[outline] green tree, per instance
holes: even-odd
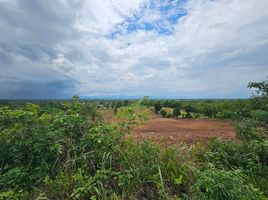
[[[194,107],[191,105],[189,104],[185,106],[185,111],[188,112],[195,112],[196,111]]]
[[[76,94],[72,96],[72,100],[76,100],[80,99],[80,96]]]
[[[115,115],[116,115],[118,110],[116,106],[114,109],[115,110],[113,110]]]
[[[211,105],[205,105],[204,108],[203,112],[206,116],[211,117],[213,116],[213,111],[214,111]]]
[[[129,100],[124,100],[124,104],[123,102],[124,106],[128,106],[129,104]]]
[[[185,118],[191,119],[192,118],[193,118],[191,114],[188,112],[187,112],[185,116]]]
[[[162,106],[160,102],[158,101],[154,104],[154,109],[156,114],[157,113],[161,110]]]
[[[167,112],[165,110],[161,110],[160,113],[162,117],[166,117]]]
[[[123,106],[123,102],[121,101],[117,101],[116,103],[116,107],[119,108]]]
[[[179,108],[178,106],[174,108],[173,113],[174,117],[179,117],[177,116],[181,115],[180,110],[180,106]]]
[[[261,94],[259,95],[267,97],[268,95],[268,80],[264,81],[258,82],[251,82],[248,84],[248,88],[256,88],[256,90],[257,94]]]

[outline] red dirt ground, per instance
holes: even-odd
[[[144,140],[149,140],[161,144],[173,144],[177,143],[184,142],[188,144],[193,144],[199,142],[204,143],[208,141],[208,139],[215,138],[229,139],[234,140],[236,136],[235,131],[230,122],[220,120],[204,119],[174,119],[154,117],[149,120],[143,125],[137,127],[132,131],[131,136],[135,141]]]
[[[182,119],[162,118],[158,115],[151,113],[150,119],[144,124],[134,128],[130,135],[135,141],[139,141],[148,140],[155,142],[162,145],[166,145],[184,142],[191,145],[199,142],[202,143],[206,143],[209,139],[214,138],[218,138],[235,140],[236,134],[234,129],[230,122],[222,120],[208,119]],[[105,122],[110,123],[116,123],[122,120],[116,118],[111,110],[102,110],[100,112],[104,118]]]

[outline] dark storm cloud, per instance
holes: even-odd
[[[5,93],[3,95],[2,93],[2,98],[7,99],[36,99],[36,98],[40,99],[67,98],[71,98],[74,93],[74,90],[73,86],[75,83],[70,81],[50,80],[46,81],[28,80],[24,80],[16,78],[5,78],[0,76],[0,83],[2,86],[1,90]]]
[[[56,71],[52,61],[57,58],[58,50],[57,45],[69,39],[74,39],[76,34],[75,30],[71,27],[75,18],[75,11],[80,8],[82,4],[77,1],[71,1],[67,3],[63,1],[24,0],[19,0],[14,3],[7,1],[0,1],[0,63],[1,75],[7,76],[5,79],[1,77],[1,89],[0,98],[54,98],[69,97],[74,85],[75,81],[71,78]],[[29,79],[29,77],[34,76],[34,79]],[[67,95],[66,91],[69,91]]]

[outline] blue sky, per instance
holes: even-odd
[[[268,0],[262,0],[127,0],[70,1],[66,0],[0,0],[0,99],[21,98],[68,98],[75,94],[92,98],[98,97],[143,96],[175,98],[248,98],[252,92],[246,88],[248,82],[267,79],[268,71]]]
[[[122,35],[129,34],[139,31],[139,30],[144,31],[152,31],[157,33],[160,35],[169,35],[173,34],[175,25],[178,23],[178,20],[187,14],[186,8],[186,0],[182,0],[178,1],[174,0],[161,0],[159,1],[148,1],[145,5],[141,7],[139,13],[135,15],[128,17],[122,22],[116,25],[113,31],[108,33],[107,38],[112,39],[116,39]],[[157,18],[148,21],[144,20],[149,13],[154,13],[157,12]]]

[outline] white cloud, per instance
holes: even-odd
[[[103,0],[82,2],[78,1],[57,0],[52,4],[44,4],[42,0],[27,4],[21,0],[11,4],[1,0],[0,18],[0,59],[4,60],[0,64],[1,72],[6,75],[0,78],[0,83],[4,86],[1,92],[4,97],[16,96],[17,88],[7,94],[8,88],[11,88],[9,81],[13,77],[19,77],[23,80],[31,81],[33,76],[37,80],[45,81],[49,79],[53,81],[65,81],[73,83],[69,93],[74,92],[85,96],[142,95],[180,97],[247,97],[250,93],[246,88],[247,82],[264,79],[268,73],[268,14],[266,10],[268,6],[268,0],[220,0],[216,1],[204,0],[189,0],[184,8],[180,7],[174,7],[167,12],[171,15],[177,12],[188,12],[185,16],[181,17],[175,25],[168,21],[158,26],[172,27],[173,33],[168,35],[161,34],[157,29],[147,30],[142,28],[134,31],[126,31],[130,23],[126,19],[139,18],[133,23],[142,24],[146,22],[153,23],[159,20],[162,16],[158,9],[167,2],[158,3],[153,9],[148,9],[149,0],[115,0],[107,1]],[[106,36],[117,30],[120,23],[120,33],[113,39]],[[63,91],[69,90],[64,85]],[[179,2],[174,0],[173,4]]]
[[[137,11],[143,6],[144,2],[143,0],[130,0],[126,1],[120,0],[112,0],[108,1],[104,0],[99,0],[97,1],[88,1],[84,3],[83,7],[77,14],[78,19],[76,22],[76,26],[79,30],[95,34],[95,36],[103,36],[117,24],[123,22],[126,17],[130,17],[136,14]]]

